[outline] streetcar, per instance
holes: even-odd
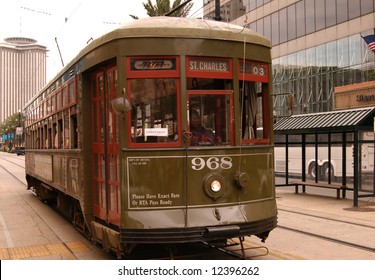
[[[170,17],[151,17],[126,24],[91,42],[24,107],[26,152],[25,160],[27,187],[42,200],[60,211],[81,231],[108,250],[112,250],[121,256],[130,253],[137,244],[168,244],[202,242],[210,244],[223,244],[232,239],[243,241],[246,236],[258,236],[263,242],[277,225],[277,209],[275,197],[270,41],[248,28],[217,21]]]

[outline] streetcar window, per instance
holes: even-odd
[[[190,136],[189,142],[191,146],[231,145],[231,122],[230,115],[231,102],[230,100],[232,91],[225,91],[225,93],[218,91],[219,94],[190,94],[188,107],[189,111],[188,115],[189,119],[189,126]]]
[[[263,121],[264,114],[263,109],[264,111],[264,83],[247,81],[243,82],[241,80],[240,85],[240,91],[241,117],[242,125],[241,129],[242,133],[242,143],[255,143],[256,139],[262,139],[266,138],[263,131],[264,125],[264,119]]]
[[[63,97],[63,106],[69,105],[68,104],[69,97],[68,94],[68,89],[69,88],[65,87],[63,89],[62,95],[63,95],[62,99]]]
[[[63,148],[63,123],[62,119],[59,119],[58,122],[58,132],[57,136],[58,140],[57,142],[58,144],[58,148],[61,149]]]
[[[270,142],[269,135],[270,137],[270,117],[268,116],[269,112],[269,87],[268,80],[269,72],[268,65],[265,63],[254,61],[244,61],[240,60],[238,63],[238,67],[240,75],[239,88],[240,120],[241,144],[269,144]]]
[[[131,112],[131,139],[132,143],[169,143],[178,141],[178,133],[177,116],[178,112],[177,107],[177,80],[172,78],[157,78],[155,79],[149,78],[143,79],[130,79],[130,89],[132,109]]]
[[[75,85],[76,85],[74,81],[70,83],[69,86],[69,99],[70,103],[75,103],[76,101],[76,92]]]

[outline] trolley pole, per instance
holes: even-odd
[[[190,2],[193,0],[186,0],[185,2],[181,3],[181,4],[170,11],[164,14],[164,16],[170,16],[175,12],[181,9]]]

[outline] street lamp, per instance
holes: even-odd
[[[17,130],[18,142],[18,146],[21,146],[23,137],[23,125],[21,123],[22,114],[21,116],[21,110],[18,110],[18,125]]]

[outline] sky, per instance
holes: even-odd
[[[48,0],[12,0],[10,1],[2,1],[0,13],[0,39],[1,43],[6,37],[15,37],[20,36],[35,39],[39,45],[47,46],[47,82],[51,79],[63,68],[56,41],[57,40],[58,44],[64,64],[67,65],[87,44],[90,39],[95,39],[127,22],[133,21],[129,14],[135,15],[141,18],[148,17],[142,3],[148,0],[107,0],[103,1],[95,0],[60,0],[56,1]],[[193,0],[194,4],[189,17],[195,18],[202,16],[203,10],[203,0]],[[152,0],[152,4],[157,1]]]

